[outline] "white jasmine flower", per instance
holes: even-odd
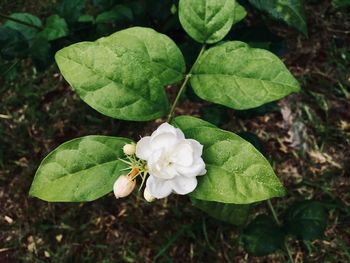
[[[117,199],[120,198],[125,197],[131,194],[131,192],[134,190],[136,183],[137,182],[130,177],[125,175],[122,175],[118,177],[114,184],[113,188],[114,194]]]
[[[167,123],[163,123],[160,127],[149,136],[144,137],[136,144],[136,157],[147,161],[149,176],[146,182],[146,188],[150,195],[156,198],[162,198],[166,197],[173,192],[179,194],[184,195],[191,192],[196,188],[197,184],[196,176],[203,175],[206,173],[205,164],[201,156],[204,147],[197,141],[192,139],[186,139],[183,133],[180,129],[174,127]]]
[[[131,155],[135,154],[136,150],[136,145],[134,144],[125,144],[123,148],[123,151],[125,155]]]

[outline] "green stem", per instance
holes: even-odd
[[[38,30],[42,30],[43,28],[39,26],[34,25],[24,21],[8,16],[0,13],[0,18],[2,18],[13,21],[14,22],[25,25],[29,27],[30,27],[34,28]]]
[[[267,200],[268,205],[271,211],[275,221],[278,226],[281,226],[282,225],[277,216],[277,214],[270,200]],[[294,263],[294,259],[293,259],[291,251],[288,245],[286,239],[284,242],[285,251],[286,249],[288,256],[291,263]]]
[[[190,70],[186,75],[184,80],[181,86],[173,103],[170,110],[168,115],[167,122],[170,123],[173,117],[173,114],[178,102],[184,91],[187,83],[191,77],[193,68],[196,63],[202,55],[205,50],[205,44],[204,44],[201,49],[197,57]]]
[[[277,225],[281,226],[281,222],[279,220],[277,216],[277,213],[276,213],[274,208],[270,200],[267,200],[267,202],[271,211],[275,221],[276,221]]]
[[[290,249],[286,240],[285,239],[284,246],[287,252],[289,259],[291,263],[294,263],[294,260]]]

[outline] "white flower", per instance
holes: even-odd
[[[150,175],[146,182],[146,188],[150,195],[156,198],[162,198],[166,197],[173,192],[183,195],[190,193],[196,188],[197,184],[196,176],[203,175],[206,173],[205,164],[202,158],[201,158],[203,147],[198,141],[191,139],[185,139],[183,132],[179,129],[174,127],[167,123],[163,123],[160,127],[149,136],[144,137],[136,144],[136,157],[147,161],[148,171]]]
[[[118,177],[114,184],[113,189],[115,196],[117,199],[120,198],[125,197],[131,194],[131,193],[134,189],[136,184],[136,181],[135,180],[131,180],[131,177],[124,175],[122,175]]]

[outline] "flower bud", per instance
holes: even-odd
[[[115,182],[113,188],[113,189],[116,199],[128,196],[134,189],[136,185],[136,181],[131,179],[130,177],[125,175],[122,175],[118,177],[118,178]]]
[[[147,202],[153,202],[156,198],[153,196],[151,194],[147,189],[148,188],[145,188],[144,193],[144,197]]]
[[[136,150],[136,145],[134,144],[126,144],[125,146],[124,144],[123,150],[125,155],[131,155],[135,154]]]

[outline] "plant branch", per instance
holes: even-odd
[[[267,200],[268,205],[271,211],[275,221],[278,226],[281,226],[282,225],[277,216],[277,214],[270,200]],[[287,252],[289,259],[292,262],[290,263],[294,263],[294,259],[293,259],[291,251],[287,243],[286,239],[285,238],[284,245],[285,249]]]
[[[30,27],[34,28],[38,30],[42,30],[43,28],[39,26],[34,25],[24,21],[8,16],[0,13],[0,18],[2,18],[13,21],[14,22],[25,25],[29,27]]]
[[[202,55],[205,50],[205,44],[204,44],[201,49],[196,59],[188,73],[189,74],[186,74],[185,78],[181,86],[173,103],[170,110],[168,115],[167,122],[170,123],[173,117],[173,114],[178,102],[184,91],[187,83],[191,77],[193,68],[196,63]]]
[[[279,220],[277,216],[277,213],[276,213],[274,208],[270,200],[267,200],[267,202],[274,218],[274,219],[279,227],[280,225],[281,227],[281,222]]]
[[[289,259],[291,262],[292,263],[294,263],[294,260],[292,254],[288,245],[287,241],[285,239],[284,244],[284,246],[287,252]]]

